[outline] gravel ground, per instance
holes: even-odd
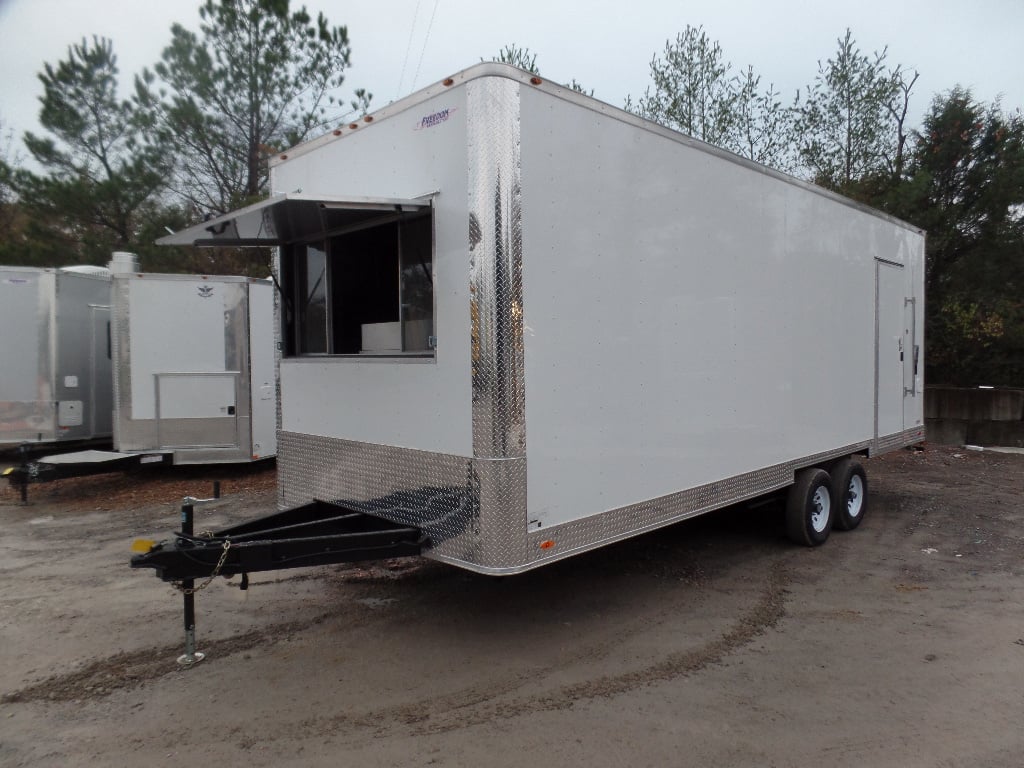
[[[867,462],[872,495],[868,518],[854,533],[836,533],[822,548],[806,549],[786,543],[779,508],[729,509],[509,579],[486,578],[420,558],[257,574],[247,592],[220,578],[197,597],[199,646],[208,660],[188,670],[174,663],[182,648],[180,597],[149,573],[128,569],[129,543],[136,536],[164,537],[176,527],[181,496],[209,496],[212,480],[222,479],[224,498],[197,512],[197,529],[274,511],[273,467],[197,469],[67,480],[31,489],[33,504],[21,507],[10,489],[0,490],[0,633],[5,663],[0,669],[0,766],[360,765],[817,766],[1018,766],[1024,764],[1024,456],[931,447],[922,452],[899,451]]]

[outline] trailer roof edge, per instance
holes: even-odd
[[[777,170],[639,116],[628,111],[511,65],[498,62],[480,62],[393,102],[380,109],[335,130],[295,146],[270,159],[271,167],[286,163],[358,130],[365,130],[372,127],[372,123],[398,115],[451,88],[480,78],[497,77],[513,80],[527,86],[540,88],[551,95],[590,110],[622,121],[701,151],[823,196],[872,216],[880,218],[921,235],[926,234],[923,229],[880,210],[784,172]]]

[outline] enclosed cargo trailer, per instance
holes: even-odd
[[[83,266],[58,269],[0,266],[0,449],[29,444],[43,446],[110,439],[111,434],[110,273],[106,268]]]
[[[276,246],[279,403],[278,432],[279,505],[282,510],[343,509],[423,531],[425,555],[480,572],[509,575],[791,485],[786,523],[793,539],[820,544],[833,526],[855,528],[865,511],[866,476],[853,458],[923,441],[922,376],[924,233],[906,223],[506,65],[482,63],[272,160],[270,199],[162,239],[167,244]],[[180,579],[194,572],[199,552],[236,572],[304,563],[231,563],[228,532],[206,544],[181,538],[187,556],[158,564],[147,554],[134,561]]]
[[[276,455],[276,389],[274,368],[273,291],[271,281],[231,276],[181,275],[128,272],[114,274],[112,292],[113,322],[114,443],[120,453],[172,454],[174,464],[184,464],[255,461]]]

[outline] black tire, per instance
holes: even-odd
[[[855,529],[862,521],[867,511],[869,495],[867,475],[861,464],[853,458],[845,458],[836,463],[832,469],[831,475],[833,481],[835,506],[833,526],[838,530],[847,531]]]
[[[807,468],[797,472],[796,481],[790,489],[787,500],[786,515],[787,536],[796,543],[811,547],[823,544],[828,538],[832,525],[834,505],[831,501],[834,497],[831,479],[828,473],[818,468]]]

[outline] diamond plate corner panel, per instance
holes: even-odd
[[[525,458],[525,397],[523,336],[520,117],[520,83],[498,77],[478,79],[467,84],[467,116],[469,184],[469,233],[472,345],[473,438],[474,456],[479,459]]]
[[[278,474],[279,505],[282,509],[295,507],[313,500],[328,501],[391,521],[418,526],[430,537],[432,556],[479,570],[520,566],[524,552],[525,514],[525,481],[525,460],[491,461],[322,437],[283,432],[279,435]]]

